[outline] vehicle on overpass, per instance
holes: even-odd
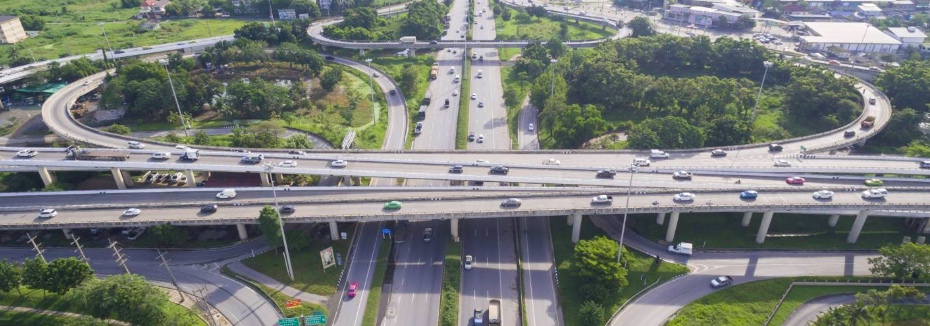
[[[516,198],[509,198],[504,200],[503,200],[500,205],[501,207],[506,208],[517,208],[521,206],[522,205],[522,201],[520,199]]]
[[[883,185],[883,181],[879,179],[875,178],[871,178],[864,181],[864,184],[867,186],[881,186]]]
[[[600,170],[596,172],[596,178],[612,179],[615,177],[616,173],[615,171],[609,170]]]
[[[691,180],[694,174],[688,171],[677,171],[673,173],[673,179],[678,179]]]
[[[711,152],[711,156],[714,157],[723,157],[727,155],[727,152],[722,149],[715,149]]]
[[[402,208],[402,202],[398,201],[389,201],[383,205],[383,209],[386,210],[398,210]]]
[[[832,199],[835,193],[832,191],[824,189],[825,190],[820,190],[816,192],[814,192],[812,197],[815,199]]]
[[[200,155],[199,150],[193,149],[186,149],[182,155],[181,155],[180,159],[184,161],[196,161],[199,159]]]
[[[778,159],[774,161],[774,166],[777,167],[790,167],[792,166],[790,162],[786,160],[782,159]]]
[[[136,208],[130,208],[126,210],[125,210],[122,215],[126,217],[134,217],[140,215],[141,211],[140,209]]]
[[[674,195],[673,199],[675,202],[694,201],[696,196],[692,193],[688,192],[682,192],[675,195]]]
[[[152,154],[151,159],[158,160],[167,160],[171,158],[171,153],[169,152],[158,152]]]
[[[66,157],[76,160],[92,160],[115,161],[124,161],[130,158],[130,151],[126,149],[87,149],[76,146],[71,146],[67,148]]]
[[[798,176],[794,176],[786,178],[786,182],[787,184],[796,185],[802,185],[805,183],[806,179],[802,177]]]
[[[669,154],[663,151],[654,149],[650,151],[650,158],[665,158],[665,159],[669,158]]]
[[[336,168],[342,168],[347,167],[348,162],[344,160],[339,159],[339,160],[332,161],[330,164],[331,167]]]
[[[758,196],[758,192],[754,190],[747,190],[740,193],[740,198],[743,199],[756,199]]]
[[[867,199],[884,199],[887,193],[882,191],[877,191],[874,189],[868,189],[870,190],[863,191],[861,194],[862,198]]]
[[[613,197],[609,195],[599,195],[592,198],[591,203],[593,205],[604,204],[608,205],[612,204],[613,200]]]
[[[25,158],[31,158],[37,155],[38,151],[31,149],[25,149],[17,152],[16,157]]]
[[[44,209],[42,210],[41,210],[38,216],[38,218],[49,218],[56,217],[58,214],[57,210],[53,209]]]
[[[216,194],[216,198],[219,199],[232,199],[236,197],[237,193],[235,189],[227,188]]]

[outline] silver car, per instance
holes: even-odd
[[[521,200],[517,198],[510,198],[503,200],[500,205],[501,207],[508,208],[516,208],[521,206],[522,204]]]

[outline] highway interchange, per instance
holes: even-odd
[[[413,141],[414,152],[310,152],[291,173],[331,175],[373,176],[372,186],[393,186],[396,178],[405,178],[408,186],[448,186],[448,180],[557,184],[589,186],[626,186],[626,165],[644,153],[538,151],[535,134],[526,128],[536,114],[524,112],[518,122],[518,144],[529,153],[509,152],[510,143],[497,55],[494,49],[475,50],[485,61],[473,61],[472,76],[472,90],[462,90],[445,68],[456,67],[456,75],[469,52],[459,49],[457,53],[439,51],[440,74],[427,93],[433,100],[425,122],[424,134]],[[929,174],[917,167],[917,160],[831,157],[819,152],[816,158],[800,155],[801,146],[816,150],[843,148],[876,134],[890,117],[890,103],[872,87],[864,87],[864,98],[879,97],[877,106],[866,105],[863,115],[875,115],[879,121],[872,130],[861,130],[855,120],[849,126],[812,138],[784,142],[785,152],[772,154],[763,145],[729,149],[728,158],[710,158],[709,150],[673,152],[669,160],[653,160],[653,165],[634,176],[633,187],[667,189],[663,195],[641,194],[633,197],[630,207],[650,211],[705,206],[717,211],[740,211],[801,203],[822,204],[810,198],[810,193],[823,187],[837,189],[837,196],[831,203],[839,207],[814,208],[825,212],[848,212],[878,204],[857,197],[863,177],[819,177],[811,173],[880,172],[902,174]],[[476,269],[463,274],[459,312],[464,326],[474,308],[485,308],[488,296],[512,301],[507,318],[518,321],[514,230],[525,232],[523,253],[525,262],[527,318],[531,325],[561,325],[551,273],[551,251],[546,223],[518,223],[508,218],[485,224],[481,219],[465,219],[458,224],[464,253],[476,255]],[[694,273],[663,285],[634,301],[613,320],[612,325],[659,325],[685,303],[707,294],[706,279],[715,274],[744,275],[737,283],[765,277],[801,275],[850,275],[867,273],[866,254],[789,254],[764,252],[744,254],[697,254],[688,260],[673,259],[690,265]],[[409,222],[408,238],[400,245],[385,325],[435,324],[438,317],[438,293],[448,221]],[[502,195],[491,187],[480,191],[483,198],[453,199],[463,191],[426,193],[452,200],[404,202],[403,214],[437,214],[450,211],[450,207],[468,210],[467,216],[512,216],[500,212],[547,211],[564,215],[573,210],[591,209],[590,196],[601,189],[578,195],[552,196],[549,189]],[[185,283],[189,290],[202,283],[215,284],[210,299],[226,316],[245,324],[265,324],[274,313],[254,292],[212,273],[197,280],[193,271]],[[365,282],[356,300],[343,300],[334,320],[336,325],[358,325],[365,304],[373,257],[383,243],[376,235],[386,222],[360,223],[347,278]],[[77,83],[49,99],[43,109],[43,119],[60,136],[108,147],[125,148],[126,141],[83,128],[60,112],[85,88]],[[105,165],[143,170],[188,168],[200,171],[242,171],[250,168],[237,163],[241,154],[205,149],[206,157],[197,163],[149,162],[150,151],[175,151],[173,144],[150,143],[146,150],[124,163]],[[380,204],[390,198],[423,198],[416,190],[390,195],[367,192],[342,195],[342,199],[362,198],[348,210],[337,204],[322,203],[326,196],[296,189],[286,200],[311,201],[297,211],[325,211],[332,215],[384,214]],[[442,100],[453,90],[459,90],[459,96],[480,95],[469,103],[469,130],[485,136],[484,144],[470,143],[468,149],[479,153],[453,152],[458,100],[450,95],[450,108],[442,109]],[[81,162],[65,161],[63,152],[44,152],[30,160],[13,159],[16,149],[3,149],[0,162],[8,171],[47,165],[50,169],[95,169],[97,164],[78,166]],[[113,192],[89,201],[121,205],[139,205],[177,195],[189,199],[192,205],[212,201],[215,189],[200,190],[201,199],[182,193],[137,196],[134,192]],[[384,149],[403,150],[408,128],[403,96],[388,97],[390,122]],[[927,211],[923,189],[892,189],[888,199],[879,203],[893,209]],[[263,247],[260,241],[226,249],[228,255],[186,251],[171,259],[183,269],[219,257],[234,258],[249,250]],[[86,208],[70,211],[64,202],[62,213],[74,222],[118,215],[124,208]],[[494,19],[489,11],[472,26],[475,40],[494,39]],[[671,194],[679,189],[716,188],[688,204],[671,204]],[[223,206],[223,219],[254,219],[256,206]],[[191,219],[196,207],[171,207],[159,210],[160,218]],[[652,255],[665,252],[660,246],[636,237],[625,244]],[[800,191],[784,184],[785,173],[802,174],[810,180]],[[102,274],[120,273],[101,251],[93,266]],[[498,206],[502,198],[528,196],[519,210],[501,210]],[[739,189],[766,189],[758,200],[748,203],[735,196]],[[692,182],[671,180],[670,172],[682,169],[700,171]],[[5,212],[1,220],[34,223],[34,213]],[[507,177],[487,175],[487,167],[498,164],[514,167]],[[594,179],[595,170],[613,167],[620,172],[614,180]],[[466,1],[458,0],[452,6],[453,23],[464,20]],[[0,196],[0,202],[22,206],[44,200]],[[426,226],[435,229],[437,237],[425,246],[419,238]],[[385,93],[397,87],[382,73],[375,80]],[[336,170],[327,165],[334,158],[350,159],[350,167]],[[921,182],[886,180],[888,187],[924,186]],[[149,278],[165,281],[159,273],[151,265],[139,264]],[[451,175],[446,171],[451,164],[466,164],[465,174]],[[246,193],[234,201],[267,200],[267,195]],[[773,168],[772,161],[777,158],[791,159],[791,168]],[[3,250],[3,257],[31,255],[27,250]],[[338,63],[369,72],[363,64],[339,59]],[[541,161],[559,159],[560,166],[542,166]],[[294,159],[285,154],[269,154],[272,160]],[[844,130],[858,131],[854,139],[841,137]],[[132,222],[144,223],[152,218],[143,213]],[[150,251],[139,251],[137,260],[146,261]],[[483,81],[473,77],[478,68],[484,72]],[[487,5],[485,0],[476,2],[476,12]],[[841,193],[839,189],[856,188],[857,192]],[[813,257],[822,263],[813,266],[807,261]],[[101,79],[101,75],[88,78],[93,84]],[[484,101],[484,108],[477,108],[477,101]],[[74,255],[61,249],[59,255]]]

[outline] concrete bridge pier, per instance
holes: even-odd
[[[766,237],[771,221],[773,217],[774,211],[769,210],[764,212],[762,220],[755,239],[757,244],[762,244]]]
[[[266,172],[261,172],[259,173],[261,181],[261,185],[264,187],[270,187],[271,185],[270,178],[270,174]]]
[[[664,212],[661,212],[657,213],[656,223],[659,225],[663,225],[664,223],[666,213]]]
[[[188,180],[187,185],[188,187],[195,188],[197,185],[197,183],[193,170],[185,170],[185,174]]]
[[[246,240],[248,237],[247,230],[245,224],[243,224],[239,223],[241,224],[236,224],[237,229],[240,240]]]
[[[670,242],[674,240],[675,233],[677,229],[677,224],[679,219],[680,211],[673,211],[670,216],[667,228],[667,232],[666,234],[665,241]]]
[[[413,48],[412,47],[408,53],[408,56],[411,57],[416,57],[416,49]]]
[[[70,229],[62,229],[63,232],[66,239],[73,239],[73,235]]]
[[[862,139],[858,142],[855,144],[861,147],[865,146],[866,144],[866,140],[868,139],[864,138]]]
[[[115,168],[111,168],[111,173],[115,180],[116,186],[121,190],[126,190],[127,186],[123,176],[122,171],[118,168],[113,167]]]
[[[573,227],[572,232],[572,237],[571,239],[573,243],[577,243],[580,239],[580,235],[582,220],[582,213],[574,213],[568,218],[574,221],[571,222]]]
[[[274,182],[279,185],[283,184],[285,182],[284,179],[284,174],[282,173],[275,173],[274,176]]]
[[[330,222],[329,223],[330,235],[332,240],[339,240],[339,233],[338,226],[337,222],[333,221],[332,221]]]
[[[45,186],[49,186],[51,184],[56,182],[56,179],[54,175],[45,167],[38,167],[37,170],[39,175],[43,182]]]
[[[343,186],[352,186],[352,177],[347,175],[348,176],[343,176],[342,181]]]
[[[831,227],[836,227],[837,224],[839,219],[840,215],[836,214],[832,215],[831,215],[828,221],[828,225]]]
[[[741,224],[741,226],[746,227],[750,225],[753,212],[745,212],[742,219]]]
[[[363,57],[365,56],[365,50],[363,49],[359,49],[359,55]]]
[[[458,242],[460,241],[459,232],[459,219],[455,218],[451,219],[450,220],[450,224],[451,236],[454,242]]]
[[[851,229],[846,242],[852,244],[856,242],[861,231],[867,219],[869,214],[869,210],[865,209],[859,212],[857,216]]]

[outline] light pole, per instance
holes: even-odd
[[[294,275],[292,267],[284,229],[284,221],[279,216],[280,223],[279,223],[282,240],[284,247],[285,258],[286,268],[289,276],[292,282],[294,279]],[[278,213],[280,212],[279,204],[278,200],[276,196],[276,190],[274,181],[273,172],[275,165],[273,164],[264,164],[263,166],[267,172],[270,180],[273,196],[275,207],[275,212]]]
[[[551,85],[550,92],[550,96],[551,98],[554,94],[554,87],[555,73],[555,69],[554,65],[551,74],[552,72]],[[551,61],[550,61],[553,65],[559,61],[556,59],[551,59]]]
[[[371,67],[371,62],[374,61],[370,58],[368,58],[363,61],[367,62],[368,66],[369,83],[370,89],[370,100],[372,111],[373,119],[373,123],[376,124],[377,122],[377,115],[375,109],[373,95],[374,97],[373,82],[373,77]]]
[[[761,96],[767,74],[768,69],[773,66],[773,63],[769,61],[764,61],[763,63],[765,67],[763,78],[760,87],[755,103],[749,124],[751,128],[754,121]]]
[[[169,83],[172,93],[178,112],[186,137],[190,137],[188,130],[188,124],[186,123],[177,98],[175,90],[173,86],[173,82],[170,76],[170,72],[168,69],[168,60],[161,60],[161,62],[165,68],[168,77]]]
[[[108,48],[111,53],[112,56],[113,52],[113,51],[107,36],[103,22],[99,22],[98,25],[101,26],[102,30],[103,30],[103,34],[105,38],[107,45]]]
[[[269,15],[272,21],[272,26],[276,25],[275,24],[273,12],[272,6],[270,0],[268,0],[269,10]]]
[[[625,207],[622,222],[621,229],[621,233],[619,241],[619,246],[617,256],[617,262],[619,263],[622,256],[623,240],[625,233],[625,227],[628,213],[631,194],[633,177],[636,172],[638,172],[639,166],[635,162],[635,158],[629,169],[630,171],[630,177],[629,181]]]

